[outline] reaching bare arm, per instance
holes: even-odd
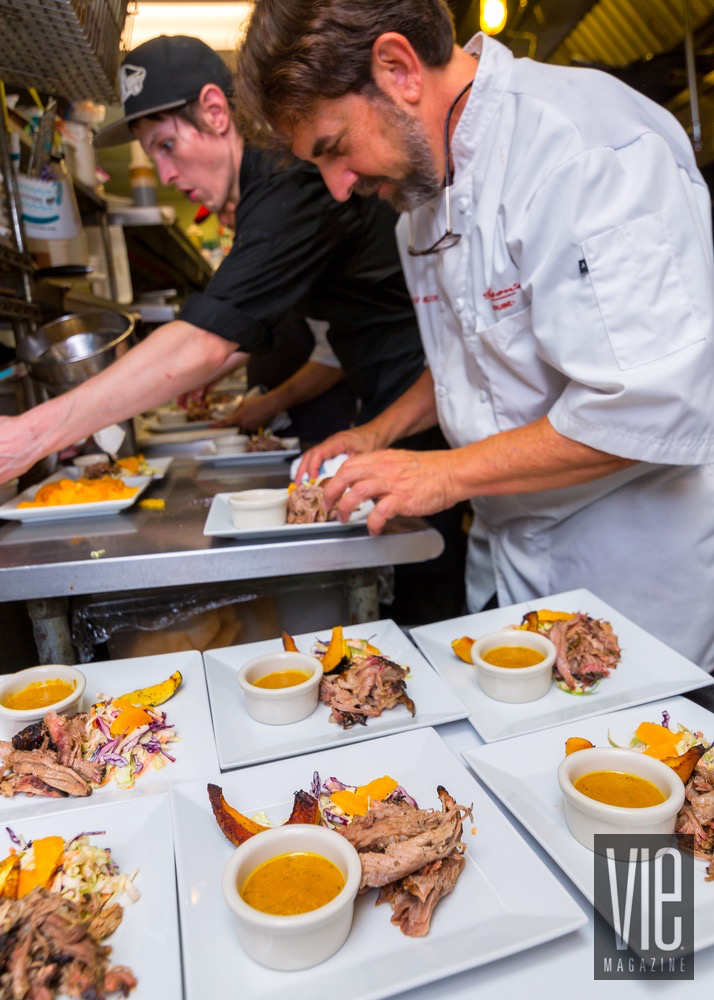
[[[180,320],[176,320],[159,328],[104,371],[75,389],[17,416],[0,421],[0,482],[21,474],[42,457],[75,442],[112,423],[126,419],[143,411],[160,405],[180,394],[210,381],[237,347],[234,343]]]
[[[325,498],[329,505],[339,500],[338,515],[344,520],[364,499],[374,499],[377,503],[368,520],[370,532],[379,533],[389,519],[397,515],[426,515],[445,509],[464,499],[477,496],[490,496],[561,488],[597,479],[632,465],[633,461],[596,450],[559,434],[544,417],[526,426],[494,435],[480,442],[449,451],[413,452],[394,450],[358,455],[346,462],[326,487]]]
[[[246,430],[253,431],[265,426],[281,412],[301,403],[311,400],[323,394],[344,378],[342,369],[311,361],[308,361],[282,384],[262,395],[252,396],[244,401],[231,413],[216,423],[220,426],[236,425]]]

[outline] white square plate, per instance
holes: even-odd
[[[173,461],[173,456],[155,457],[145,458],[147,465],[154,471],[150,474],[146,474],[151,478],[157,480],[164,477],[169,467]],[[84,467],[74,465],[72,468],[80,470],[80,474],[84,473]],[[132,477],[122,471],[120,474],[125,480]]]
[[[204,652],[204,660],[218,753],[221,769],[228,769],[305,753],[329,746],[339,746],[411,729],[427,727],[465,718],[467,713],[464,707],[393,621],[386,620],[344,628],[345,637],[368,638],[385,656],[410,669],[411,676],[407,680],[407,694],[415,702],[416,713],[413,718],[406,707],[400,704],[362,725],[345,730],[338,724],[329,722],[330,708],[320,702],[314,714],[299,722],[286,725],[268,725],[257,722],[247,713],[237,676],[240,667],[254,657],[284,649],[279,638]],[[310,652],[316,638],[329,639],[330,631],[294,636],[298,648],[303,652]]]
[[[277,824],[290,814],[294,790],[309,787],[314,771],[359,785],[385,773],[398,780],[422,807],[439,807],[437,785],[442,784],[461,805],[473,805],[473,824],[466,818],[463,837],[467,846],[466,865],[452,893],[438,903],[426,938],[407,938],[391,923],[389,906],[375,907],[376,891],[357,898],[351,935],[338,953],[320,965],[288,975],[263,968],[245,956],[237,940],[231,913],[223,899],[220,886],[223,868],[233,850],[214,820],[204,782],[178,786],[171,791],[183,946],[184,978],[187,1000],[232,996],[239,984],[242,997],[278,1000],[339,996],[340,1000],[375,1000],[507,956],[568,933],[586,923],[586,917],[434,731],[426,729],[225,774],[217,779],[229,804],[249,816],[262,809]]]
[[[597,746],[608,746],[608,729],[616,743],[626,746],[642,720],[661,723],[663,710],[669,711],[671,725],[682,724],[693,730],[700,730],[710,742],[714,739],[714,714],[685,698],[676,697],[665,701],[642,705],[551,729],[464,751],[462,755],[472,769],[536,839],[588,899],[592,902],[594,897],[594,871],[593,854],[573,837],[567,826],[563,801],[557,778],[557,769],[564,755],[565,740],[571,736],[583,737]],[[695,859],[694,888],[694,950],[714,944],[714,910],[713,885],[704,881],[706,862]]]
[[[133,505],[153,480],[148,476],[126,477],[123,481],[126,486],[137,487],[137,492],[131,498],[109,500],[77,504],[68,504],[52,506],[20,508],[19,503],[25,501],[32,501],[41,486],[63,479],[78,480],[82,475],[81,470],[72,467],[61,469],[37,484],[25,490],[0,507],[0,518],[25,522],[34,522],[99,516],[116,513]]]
[[[411,630],[411,635],[423,653],[468,708],[470,722],[485,742],[489,742],[547,728],[625,707],[675,695],[709,685],[714,679],[699,667],[655,638],[584,588],[527,602],[418,627]],[[475,669],[459,659],[451,648],[451,641],[466,635],[475,638],[520,622],[525,613],[540,608],[570,612],[580,612],[609,621],[619,640],[622,653],[619,665],[591,694],[577,696],[566,693],[553,684],[547,695],[536,701],[523,704],[508,704],[491,699],[482,692],[475,675]]]
[[[292,458],[300,454],[300,447],[299,438],[284,438],[285,448],[274,451],[256,451],[252,452],[242,451],[224,452],[217,449],[215,443],[211,441],[191,457],[197,462],[214,465],[252,465]]]
[[[211,504],[203,532],[204,536],[234,538],[280,537],[288,536],[298,538],[327,534],[340,533],[365,527],[365,522],[374,505],[371,500],[365,501],[352,513],[348,522],[330,521],[304,524],[294,523],[262,528],[237,528],[233,524],[227,500],[232,492],[223,492],[215,495]]]
[[[104,804],[52,815],[6,819],[0,834],[0,856],[6,857],[11,843],[3,827],[10,825],[13,831],[27,840],[56,835],[69,839],[81,833],[97,831],[100,835],[91,836],[91,843],[111,849],[112,855],[123,872],[129,873],[138,868],[135,884],[141,895],[135,903],[123,898],[124,914],[121,924],[106,942],[112,949],[109,963],[129,966],[139,982],[130,995],[133,1000],[154,1000],[158,997],[181,998],[180,952],[178,919],[175,890],[172,830],[168,795],[146,799]]]
[[[175,783],[194,779],[215,772],[219,767],[214,743],[211,737],[211,719],[201,654],[194,650],[79,665],[87,680],[83,710],[88,710],[99,694],[116,696],[161,682],[178,669],[184,678],[177,691],[160,709],[166,713],[167,721],[176,727],[177,741],[168,745],[167,751],[177,759],[158,770],[151,770],[139,776],[131,789],[123,790],[113,780],[95,790],[87,797],[50,798],[20,794],[2,800],[3,818],[14,823],[16,816],[52,814],[108,801],[141,798],[166,791]]]

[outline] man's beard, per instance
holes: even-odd
[[[355,185],[355,192],[364,196],[375,193],[380,186],[389,185],[391,191],[383,196],[398,212],[411,211],[436,197],[442,191],[442,184],[437,174],[430,146],[421,122],[404,111],[377,87],[369,89],[368,97],[379,105],[388,130],[399,137],[409,168],[402,178],[378,177],[365,177]]]

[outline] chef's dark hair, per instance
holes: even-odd
[[[445,0],[257,0],[244,42],[238,51],[237,103],[241,129],[256,141],[269,145],[281,141],[280,130],[305,117],[319,99],[338,99],[349,93],[367,93],[375,86],[371,72],[372,46],[380,34],[393,31],[405,36],[423,63],[429,67],[443,66],[450,60],[454,43],[453,18]]]

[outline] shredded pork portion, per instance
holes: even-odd
[[[706,878],[708,882],[714,879],[714,768],[710,753],[706,753],[698,762],[685,788],[685,802],[677,817],[676,832],[680,837],[691,837],[692,848],[694,855],[709,862]]]
[[[368,718],[380,716],[383,711],[393,708],[398,704],[404,704],[413,717],[415,713],[415,705],[406,692],[407,669],[382,656],[370,655],[364,657],[354,656],[346,670],[325,675],[320,684],[320,700],[331,708],[330,722],[338,722],[345,730],[357,724],[365,725]]]
[[[138,981],[127,967],[109,965],[110,947],[99,943],[91,931],[91,925],[75,903],[39,887],[20,900],[0,900],[0,1000],[50,1000],[58,994],[85,1000],[100,1000],[113,994],[126,997]]]
[[[390,902],[393,910],[392,920],[407,936],[424,936],[428,931],[435,906],[440,899],[452,890],[464,866],[465,844],[461,841],[464,817],[471,816],[471,808],[459,805],[442,785],[437,789],[442,810],[418,809],[404,801],[396,803],[372,802],[366,816],[356,816],[349,825],[336,829],[358,849],[362,866],[361,890],[375,887],[381,889],[376,903]]]
[[[50,797],[69,796],[85,797],[91,794],[92,787],[101,783],[104,775],[104,765],[83,760],[82,745],[86,738],[88,717],[85,712],[69,717],[49,711],[42,722],[33,724],[14,736],[12,742],[0,741],[0,794],[5,797],[20,793]]]
[[[406,936],[421,937],[427,935],[434,909],[441,898],[452,891],[465,864],[465,856],[458,849],[445,858],[432,862],[419,871],[399,881],[388,884],[380,889],[377,905],[387,902],[391,903],[393,911],[391,922],[398,926]]]
[[[577,682],[589,686],[602,677],[607,677],[612,669],[616,669],[621,653],[619,644],[610,623],[578,613],[572,619],[554,622],[547,631],[547,635],[555,645],[556,651],[555,676],[564,682],[573,691],[577,686]]]
[[[321,485],[310,483],[305,483],[290,491],[288,498],[287,515],[287,523],[323,523],[329,520],[335,520],[337,512],[328,510],[324,497],[324,491]]]

